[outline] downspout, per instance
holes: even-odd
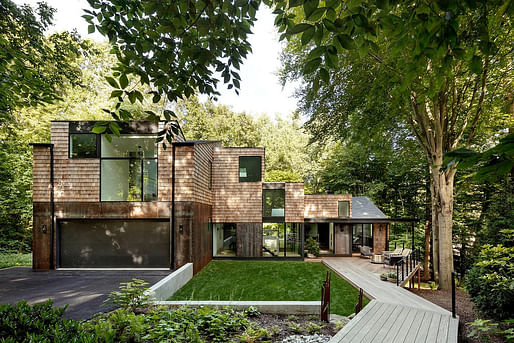
[[[174,236],[175,232],[175,146],[176,145],[172,144],[172,183],[171,206],[171,233],[170,231],[171,239],[171,248],[170,265],[171,270],[174,268],[175,254],[175,240]]]
[[[54,197],[54,151],[53,149],[54,147],[52,143],[50,146],[50,187],[51,185],[50,194],[50,209],[51,215],[50,246],[50,269],[56,269],[54,261],[54,231],[55,227],[54,222],[55,218]]]

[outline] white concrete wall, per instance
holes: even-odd
[[[166,300],[170,297],[192,279],[193,275],[193,263],[188,263],[183,266],[166,277],[148,289],[147,293],[157,301],[162,301]]]

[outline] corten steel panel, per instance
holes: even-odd
[[[157,267],[164,268],[169,267],[170,253],[170,222],[157,220],[63,220],[58,222],[59,228],[59,267],[94,268],[108,268],[113,267],[140,268]]]
[[[196,274],[212,260],[212,231],[209,227],[209,219],[212,214],[212,206],[195,202],[194,205],[193,234],[192,238],[193,240],[193,253],[194,273]]]
[[[55,203],[55,215],[59,218],[82,218],[86,219],[103,218],[111,218],[115,219],[124,218],[169,218],[170,210],[170,202],[87,202],[71,202],[59,203]]]
[[[262,223],[236,223],[236,255],[239,257],[262,257],[262,239],[263,241]]]
[[[192,244],[193,244],[192,237],[193,232],[192,232],[194,212],[194,206],[193,202],[185,201],[176,201],[174,206],[175,206],[174,240],[174,268],[178,268],[189,262],[192,262],[192,255],[193,251]]]
[[[34,203],[33,208],[33,240],[32,244],[33,260],[33,269],[38,270],[46,270],[51,268],[50,262],[51,248],[51,226],[50,203]]]
[[[352,196],[348,194],[321,194],[319,195],[305,195],[304,198],[305,205],[304,218],[338,218],[338,201],[348,201],[350,208],[349,207],[350,218],[352,214],[351,200]]]

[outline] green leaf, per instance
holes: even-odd
[[[329,73],[328,72],[325,68],[321,67],[319,71],[319,75],[322,81],[326,82],[324,83],[329,83],[330,79]]]
[[[314,10],[312,14],[306,18],[309,21],[314,22],[319,20],[324,14],[326,10],[326,8],[316,8],[318,9]]]
[[[312,74],[320,65],[322,61],[323,60],[319,57],[318,57],[306,63],[304,69],[304,73],[308,74]]]
[[[126,75],[127,74],[121,74],[120,78],[119,79],[120,86],[123,90],[124,89],[128,86],[128,79]]]
[[[106,77],[105,78],[110,85],[114,88],[119,88],[119,87],[115,79],[111,77],[108,76]]]
[[[483,67],[481,58],[479,56],[475,55],[472,58],[469,66],[471,71],[476,74],[480,74],[482,70]]]
[[[293,34],[297,34],[305,31],[311,28],[314,28],[313,25],[305,23],[301,23],[294,26],[287,31],[287,33],[293,35]]]
[[[88,25],[88,34],[91,34],[95,32],[95,25],[91,24],[92,25]]]
[[[337,32],[338,30],[337,28],[332,21],[326,18],[324,20],[323,18],[323,23],[327,29],[328,31],[333,32]]]
[[[155,94],[152,99],[153,104],[154,103],[158,103],[160,101],[161,97],[159,94]]]
[[[301,44],[303,45],[307,45],[312,39],[315,33],[315,28],[314,26],[304,31],[301,37]]]
[[[122,90],[115,90],[111,92],[111,96],[109,97],[113,98],[116,98],[122,96],[123,92]]]
[[[306,0],[303,6],[305,17],[307,18],[317,9],[319,4],[319,0]]]
[[[306,61],[310,61],[319,57],[325,52],[326,48],[325,46],[319,46],[321,47],[317,47],[310,51],[306,59],[308,60]]]
[[[355,49],[355,44],[349,35],[344,34],[340,34],[336,36],[337,38],[337,39],[343,48],[349,50]]]
[[[302,0],[289,0],[289,8],[292,8],[297,7],[303,4],[304,1]]]
[[[100,134],[106,131],[106,126],[95,126],[94,128],[93,126],[92,132],[98,134]]]
[[[120,129],[117,123],[115,122],[110,122],[109,124],[109,128],[116,136],[120,136]]]

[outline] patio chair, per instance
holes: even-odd
[[[385,251],[383,252],[384,260],[384,265],[393,266],[397,263],[402,259],[403,259],[403,255],[402,255],[404,250],[408,250],[410,249],[397,248],[393,251]]]
[[[369,246],[361,246],[360,249],[360,257],[363,258],[371,258],[372,254]]]
[[[399,247],[400,248],[397,248],[393,251],[383,251],[382,254],[386,257],[393,255],[401,255],[403,251],[403,248]]]

